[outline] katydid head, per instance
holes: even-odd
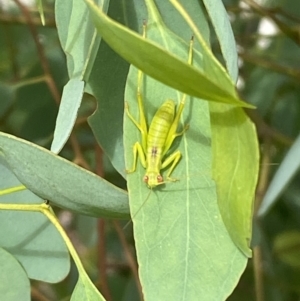
[[[147,185],[150,189],[154,188],[159,185],[164,184],[164,182],[163,178],[159,173],[155,172],[147,172],[143,178],[143,180]]]

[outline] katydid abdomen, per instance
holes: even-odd
[[[174,120],[175,110],[175,104],[173,100],[167,100],[157,111],[152,120],[147,137],[147,143],[146,160],[147,164],[146,169],[146,173],[144,177],[144,181],[148,184],[149,187],[154,187],[163,182],[163,179],[160,173],[162,162],[164,148],[172,124]]]

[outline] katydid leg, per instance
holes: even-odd
[[[147,141],[147,132],[148,130],[147,123],[145,115],[143,100],[142,92],[143,76],[143,72],[140,70],[138,70],[137,77],[137,97],[139,113],[140,122],[140,126],[142,134],[142,146],[144,150],[145,154],[146,153]],[[146,36],[146,25],[144,22],[143,27],[143,38],[147,37]]]
[[[181,100],[179,105],[174,119],[169,131],[166,141],[163,151],[163,156],[165,155],[170,148],[175,138],[183,134],[189,127],[189,125],[185,125],[182,131],[181,132],[177,132],[177,130],[180,120],[181,115],[184,108],[186,98],[186,94],[184,94]],[[191,39],[190,43],[188,60],[188,64],[192,65],[193,53],[193,39]]]
[[[146,168],[147,165],[146,160],[145,153],[144,153],[142,145],[138,142],[137,141],[134,145],[133,150],[133,165],[131,169],[125,171],[128,173],[132,173],[135,172],[137,163],[138,156],[139,158],[141,163],[144,168]]]
[[[180,159],[181,157],[182,156],[180,151],[176,151],[167,157],[162,163],[162,164],[161,168],[163,169],[172,163],[172,164],[167,173],[167,180],[171,181],[175,181],[179,180],[175,178],[171,178],[170,176]]]

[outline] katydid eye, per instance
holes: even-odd
[[[160,175],[157,176],[157,180],[159,183],[163,182],[163,177]]]
[[[148,183],[149,178],[147,177],[149,176],[144,176],[143,179],[144,182],[147,183]]]

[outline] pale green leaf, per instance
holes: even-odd
[[[17,301],[15,300],[29,301],[31,300],[30,295],[30,282],[24,270],[21,265],[16,259],[15,257],[2,248],[0,248],[0,267],[1,265],[0,274],[0,295],[2,300],[9,301]]]
[[[67,64],[70,81],[65,85],[60,105],[54,135],[54,139],[51,148],[53,152],[58,153],[65,144],[73,128],[77,116],[77,112],[80,106],[85,84],[83,80],[88,80],[99,46],[101,39],[97,34],[90,18],[87,18],[88,10],[83,1],[66,1],[58,0],[55,2],[56,22],[60,41],[67,58]],[[99,1],[96,2],[101,3],[102,9],[106,11],[108,6],[109,1]]]
[[[70,262],[69,253],[64,242],[54,226],[49,221],[44,215],[36,212],[12,211],[0,210],[0,246],[4,248],[17,258],[20,262],[25,270],[29,278],[53,283],[58,282],[66,277],[70,268]],[[21,189],[21,183],[16,177],[5,165],[6,164],[0,156],[0,203],[5,204],[37,204],[45,202],[24,187]]]
[[[71,301],[105,301],[104,297],[103,297],[90,280],[85,273],[80,273],[80,270],[79,272],[79,278],[76,285],[71,297]]]
[[[45,19],[43,7],[43,4],[42,0],[36,0],[37,7],[39,12],[42,24],[43,25],[45,25]]]
[[[222,217],[227,228],[233,240],[246,256],[251,257],[251,250],[249,249],[252,233],[252,217],[253,211],[255,190],[258,177],[259,163],[259,153],[258,144],[255,127],[243,110],[229,105],[222,104],[210,103],[211,123],[212,127],[213,165],[213,176],[217,183],[218,202]]]
[[[80,106],[84,89],[84,82],[76,78],[70,80],[65,86],[63,92],[55,127],[54,133],[54,137],[51,146],[51,151],[57,154],[63,147],[67,141],[71,133],[77,117],[78,110]]]
[[[265,215],[270,209],[278,199],[285,189],[295,176],[298,171],[300,167],[300,158],[299,154],[300,150],[300,134],[297,138],[287,153],[274,176],[267,190],[260,207],[258,213],[261,216]]]
[[[100,37],[96,35],[95,29],[91,20],[87,17],[88,13],[88,9],[83,1],[71,1],[57,0],[55,3],[55,15],[57,27],[61,45],[67,57],[67,62],[69,77],[71,78],[88,79],[91,67],[93,66],[94,61],[100,42]],[[109,1],[105,1],[97,0],[97,3],[102,5],[102,9],[106,12]]]
[[[234,82],[236,82],[238,77],[238,59],[236,45],[234,37],[230,23],[228,15],[221,0],[202,0],[205,6],[210,18],[215,31],[218,37],[221,49],[226,65],[229,74]]]
[[[221,80],[227,80],[227,84],[220,86],[217,78],[207,77],[207,73],[188,65],[187,63],[157,44],[141,37],[141,36],[109,18],[93,2],[86,0],[90,8],[91,13],[98,31],[109,45],[124,58],[144,72],[167,85],[193,96],[213,101],[234,104],[238,106],[253,107],[239,100],[234,87],[228,76],[224,75],[224,70],[217,73]],[[204,57],[205,61],[210,61],[210,57]],[[217,69],[218,63],[213,70]]]
[[[26,187],[36,194],[44,199],[50,200],[54,204],[85,215],[121,218],[127,218],[129,209],[127,193],[98,176],[64,159],[45,149],[26,141],[4,133],[0,133],[0,153],[7,162],[9,167]]]
[[[135,239],[139,264],[139,271],[145,300],[198,300],[199,296],[205,300],[224,300],[232,291],[245,267],[247,260],[231,239],[222,220],[217,201],[216,187],[211,174],[212,161],[209,112],[208,103],[188,96],[179,128],[188,123],[190,127],[184,135],[176,140],[170,152],[181,150],[182,158],[171,176],[180,179],[172,184],[168,182],[150,191],[142,180],[145,172],[139,161],[135,172],[128,175],[128,189],[130,197],[131,212],[133,217]],[[167,99],[173,99],[178,104],[182,97],[182,94],[146,76],[143,82],[142,93],[149,125],[156,110]],[[148,18],[147,33],[147,38],[162,44],[169,51],[176,54],[186,61],[188,56],[188,44],[183,42],[164,28],[162,23],[152,23],[154,18]],[[127,169],[131,168],[133,161],[132,146],[137,141],[141,141],[140,132],[125,114],[124,127],[125,161]],[[127,82],[125,98],[128,102],[131,114],[138,120],[137,101],[137,70],[131,66]],[[194,61],[199,62],[199,53],[194,50]]]
[[[252,220],[254,196],[258,174],[259,164],[259,153],[255,127],[248,117],[241,109],[226,105],[214,103],[210,103],[211,116],[213,156],[213,172],[214,178],[217,182],[218,202],[223,220],[233,240],[246,256],[251,257],[251,251],[249,247],[252,234]],[[220,44],[222,53],[229,73],[233,81],[237,82],[238,70],[237,53],[233,33],[222,1],[218,0],[206,1],[204,3],[210,17]],[[210,69],[206,68],[205,71],[210,73]]]

